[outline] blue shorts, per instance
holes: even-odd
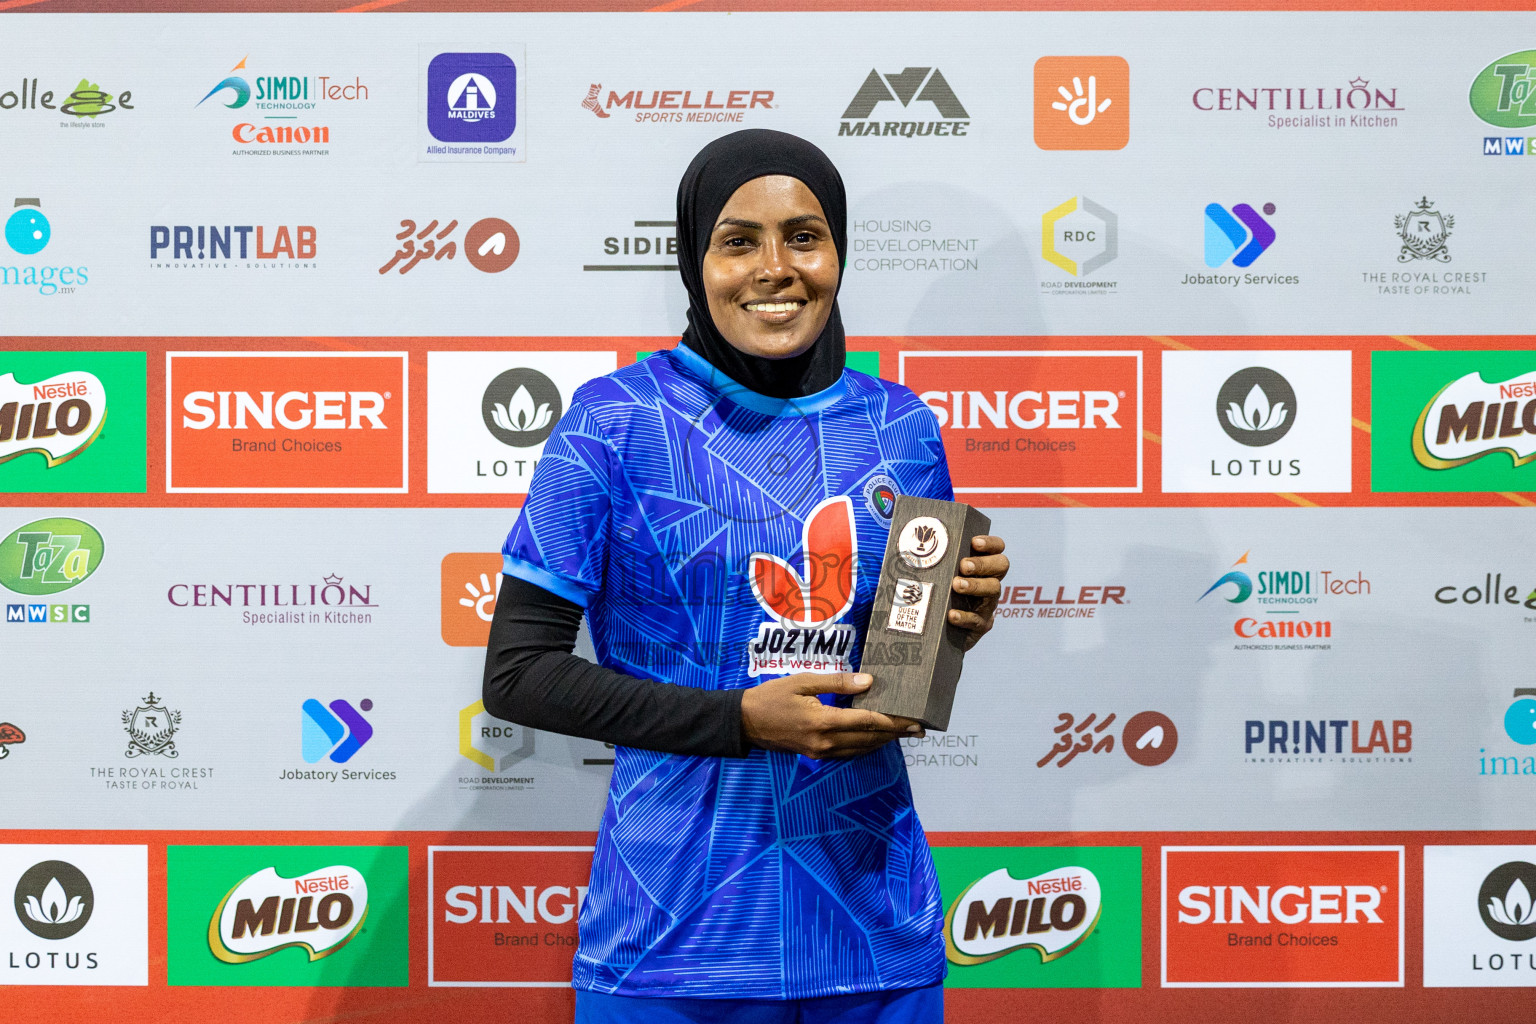
[[[628,997],[576,991],[575,1024],[940,1024],[944,1017],[943,984],[925,987],[787,1001],[677,998]]]

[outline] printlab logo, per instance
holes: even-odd
[[[90,881],[75,865],[61,860],[48,860],[34,865],[22,874],[14,893],[14,905],[19,922],[32,934],[47,940],[66,939],[81,931],[90,920],[96,901]]]
[[[1070,198],[1042,216],[1042,257],[1074,278],[1088,277],[1118,257],[1118,218],[1114,212],[1086,197]],[[1040,285],[1043,292],[1060,295],[1079,294],[1104,294],[1114,291],[1117,281],[1064,281],[1050,282],[1042,280]]]
[[[1269,368],[1256,366],[1242,369],[1227,379],[1218,391],[1216,405],[1218,422],[1227,436],[1248,447],[1264,447],[1276,443],[1295,426],[1297,405],[1295,391],[1285,378]]]
[[[285,74],[254,76],[247,69],[247,54],[193,106],[200,107],[211,100],[210,109],[220,106],[239,113],[230,133],[234,142],[243,148],[232,150],[235,155],[265,156],[282,155],[329,156],[328,146],[331,141],[329,125],[311,123],[318,110],[334,111],[338,105],[369,100],[368,87],[356,77],[350,82],[327,75],[316,76]]]
[[[34,197],[14,199],[14,211],[7,218],[4,231],[7,246],[16,254],[23,257],[35,256],[46,248],[52,238],[51,222],[41,209],[41,200]],[[41,295],[70,294],[88,283],[88,268],[84,266],[36,265],[28,263],[24,265],[0,265],[0,285],[34,286]]]
[[[249,269],[269,270],[279,266],[300,269],[316,269],[317,231],[313,225],[151,225],[150,229],[149,254],[152,269],[228,269],[239,266]]]
[[[1246,763],[1296,764],[1301,763],[1412,763],[1413,725],[1412,720],[1377,720],[1299,719],[1284,720],[1247,720],[1244,724],[1244,750]]]
[[[133,112],[132,92],[125,90],[114,95],[86,78],[81,78],[73,89],[56,102],[56,92],[51,89],[39,95],[39,79],[35,77],[28,79],[23,77],[20,91],[10,90],[0,94],[0,111],[36,111],[40,109],[63,115],[74,120],[59,123],[62,128],[101,128],[107,124],[99,118],[119,110]]]
[[[827,673],[851,671],[851,650],[855,634],[852,624],[837,622],[852,606],[855,594],[855,564],[857,545],[851,500],[845,495],[824,500],[805,521],[802,533],[802,570],[773,554],[752,553],[749,570],[753,593],[762,609],[773,618],[761,624],[756,640],[750,646],[749,676],[812,672]]]
[[[770,90],[705,90],[701,95],[693,90],[651,90],[648,98],[645,90],[631,90],[622,94],[612,89],[608,90],[606,104],[602,101],[602,83],[593,83],[579,106],[601,119],[611,118],[610,111],[633,111],[633,120],[642,123],[739,123],[745,120],[745,113],[754,109],[774,109],[774,92]]]
[[[1469,103],[1473,112],[1484,122],[1500,128],[1529,130],[1536,126],[1536,50],[1525,50],[1510,54],[1489,64],[1474,79],[1469,91]],[[1532,138],[1521,135],[1483,137],[1481,150],[1485,156],[1524,156],[1533,154]]]
[[[1402,244],[1398,256],[1398,262],[1403,263],[1419,260],[1450,262],[1451,256],[1447,247],[1447,241],[1454,226],[1454,218],[1435,210],[1426,195],[1406,214],[1394,215],[1394,225]]]
[[[136,708],[122,711],[122,724],[130,739],[125,753],[127,757],[154,756],[176,758],[180,755],[175,746],[174,737],[181,724],[181,711],[168,709],[151,691]]]
[[[1276,236],[1274,228],[1247,203],[1234,204],[1230,212],[1218,203],[1211,203],[1206,206],[1204,215],[1205,233],[1204,257],[1206,266],[1212,268],[1220,267],[1229,261],[1236,267],[1245,268],[1251,265],[1274,243]],[[1264,216],[1273,216],[1277,208],[1272,202],[1263,205]]]
[[[555,429],[563,413],[563,407],[559,390],[550,378],[536,370],[520,367],[505,371],[492,380],[482,396],[482,416],[486,429],[501,443],[513,448],[529,448],[543,443]]]
[[[608,236],[603,241],[603,256],[610,259],[621,256],[627,259],[621,263],[609,262],[583,265],[583,272],[598,272],[676,271],[678,267],[676,261],[677,250],[676,223],[671,220],[635,220],[632,225],[637,229],[665,229],[665,234],[643,234],[639,232],[626,232],[616,236]]]
[[[359,701],[358,709],[344,699],[331,700],[328,707],[313,697],[303,701],[301,719],[302,756],[306,763],[315,764],[328,757],[332,762],[340,764],[348,762],[374,735],[374,729],[359,711],[370,712],[374,705],[370,699]]]
[[[883,74],[873,68],[843,113],[838,136],[888,136],[905,137],[966,135],[970,116],[939,69],[931,67],[908,67],[896,74]],[[905,115],[920,116],[931,111],[938,114],[940,119],[922,121],[870,120],[876,115],[885,115],[888,109],[879,109],[886,102],[899,103]],[[911,103],[928,104],[912,110]]]
[[[1128,63],[1119,56],[1092,56],[1070,57],[1049,56],[1039,58],[1034,66],[1034,137],[1038,147],[1047,150],[1117,150],[1125,147],[1129,139],[1130,76]]]
[[[10,746],[19,745],[25,742],[26,738],[25,734],[21,728],[9,722],[0,722],[0,760],[4,760],[10,753]]]
[[[1057,737],[1051,749],[1036,762],[1041,769],[1060,756],[1055,767],[1062,768],[1082,754],[1111,753],[1115,748],[1116,733],[1110,729],[1118,717],[1112,712],[1100,720],[1095,712],[1078,721],[1071,713],[1061,713],[1053,730]],[[1120,732],[1121,748],[1132,761],[1145,767],[1153,767],[1164,763],[1172,757],[1178,747],[1178,730],[1173,721],[1162,712],[1144,711],[1131,716]]]
[[[419,228],[416,221],[405,219],[400,222],[400,231],[394,236],[400,244],[390,260],[378,269],[381,276],[398,267],[399,275],[407,274],[423,261],[455,260],[459,247],[458,242],[449,238],[460,225],[456,218],[443,225],[436,219]],[[467,229],[463,236],[465,259],[476,269],[489,274],[501,273],[516,261],[520,251],[520,239],[514,227],[501,218],[489,217],[478,220]]]

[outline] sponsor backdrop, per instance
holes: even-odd
[[[212,15],[66,13],[55,0],[8,0],[0,42],[0,652],[0,975],[7,1021],[570,1019],[570,960],[613,749],[492,719],[479,699],[483,650],[501,579],[498,552],[548,440],[582,382],[672,346],[684,320],[672,207],[678,174],[704,141],[740,127],[790,130],[826,148],[850,189],[850,242],[842,296],[852,367],[909,385],[934,412],[960,497],[986,510],[1014,558],[994,632],[971,656],[949,731],[902,742],[943,888],[951,1020],[1523,1019],[1536,978],[1536,787],[1536,561],[1525,542],[1536,504],[1536,352],[1527,306],[1536,108],[1536,15],[1485,11],[1295,12],[689,13],[446,13],[385,1],[390,17],[249,12]],[[862,499],[884,508],[895,494],[877,474]],[[788,38],[792,61],[743,46]]]

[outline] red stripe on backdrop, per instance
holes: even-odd
[[[669,0],[658,5],[655,0],[534,0],[524,3],[506,0],[371,0],[353,5],[335,0],[20,0],[0,0],[0,12],[19,9],[35,13],[198,13],[461,12],[492,13],[729,12],[1126,12],[1205,11],[1364,11],[1373,13],[1411,11],[1530,11],[1530,0],[1265,0],[1015,0],[747,0]]]

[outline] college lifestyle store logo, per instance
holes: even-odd
[[[852,671],[851,654],[856,627],[839,621],[851,608],[855,599],[857,543],[851,498],[839,495],[821,502],[804,521],[798,566],[770,553],[753,553],[748,564],[753,596],[771,619],[760,624],[756,639],[749,643],[749,677],[805,672],[831,673]]]
[[[317,229],[312,225],[160,225],[150,226],[149,253],[151,269],[231,269],[268,270],[276,268],[316,269]]]
[[[394,236],[398,243],[395,254],[377,270],[382,275],[394,269],[400,275],[406,275],[424,261],[438,262],[455,259],[459,249],[459,242],[451,237],[461,223],[456,218],[443,225],[436,218],[419,227],[415,220],[400,220],[400,229]],[[501,273],[515,262],[520,252],[520,239],[514,227],[500,218],[488,217],[475,221],[463,234],[463,250],[466,261],[476,269],[488,274]]]
[[[1163,987],[1401,987],[1404,983],[1403,948],[1403,846],[1190,847],[1165,846],[1162,855],[1162,983]]]
[[[1424,852],[1424,986],[1536,987],[1536,886],[1536,847],[1478,845],[1474,846],[1426,846]]]
[[[235,155],[266,156],[279,155],[328,156],[332,126],[314,120],[328,121],[334,111],[369,99],[368,87],[355,75],[351,81],[339,77],[284,74],[252,75],[248,69],[249,54],[242,58],[193,105],[211,110],[220,107],[236,112],[230,135],[238,147],[231,152]]]
[[[1042,258],[1077,280],[1091,276],[1118,257],[1118,218],[1114,212],[1084,196],[1074,196],[1042,215]],[[1119,282],[1098,280],[1047,281],[1042,279],[1039,287],[1044,294],[1067,295],[1108,294],[1115,290]]]
[[[1396,88],[1373,87],[1368,79],[1357,76],[1344,85],[1324,86],[1200,86],[1192,92],[1192,106],[1200,112],[1263,115],[1265,127],[1273,130],[1316,129],[1350,130],[1398,127],[1400,108]]]
[[[57,91],[49,89],[39,94],[39,77],[22,77],[19,89],[7,89],[0,93],[0,118],[8,111],[47,111],[44,117],[61,115],[72,120],[59,122],[60,128],[101,128],[114,118],[100,119],[117,111],[134,112],[131,90],[124,90],[115,94],[102,89],[100,84],[83,77],[66,93],[62,84]]]
[[[941,71],[934,67],[907,67],[898,73],[882,73],[872,68],[842,114],[838,132],[838,136],[927,137],[955,137],[968,135],[970,116]],[[939,118],[927,120],[878,120],[892,111],[885,103],[899,103],[903,114],[914,117],[935,112]],[[925,104],[913,109],[912,103]]]
[[[1122,150],[1129,141],[1130,75],[1127,60],[1117,56],[1048,56],[1039,58],[1034,65],[1034,137],[1037,147],[1046,150]]]
[[[407,489],[407,354],[402,352],[170,352],[166,356],[167,431],[166,485],[169,492],[290,493],[405,493]]]
[[[588,891],[593,847],[584,846],[452,847],[430,846],[427,852],[429,901],[428,922],[428,985],[434,987],[570,987],[572,956],[577,943],[577,920]]]
[[[515,47],[506,52],[441,52],[424,48],[420,51],[426,67],[422,79],[424,123],[418,136],[419,160],[486,160],[521,161],[526,159],[522,143],[525,133],[518,111],[525,84],[519,68],[523,65],[523,47]]]
[[[125,755],[130,758],[146,756],[180,757],[173,740],[182,720],[181,711],[168,709],[151,691],[138,706],[123,711],[121,717],[123,726],[129,738]]]
[[[1142,485],[1141,351],[971,351],[901,351],[899,358],[899,382],[913,390],[936,415],[957,494],[1092,492],[1139,492]],[[984,381],[987,390],[975,390]]]
[[[39,295],[72,294],[89,283],[88,267],[47,264],[28,264],[0,264],[0,286],[9,285],[36,289]],[[35,256],[47,247],[53,235],[51,222],[41,209],[41,200],[34,197],[15,199],[13,212],[7,218],[4,231],[6,243],[13,253],[22,257]]]
[[[1058,714],[1058,724],[1051,730],[1057,735],[1054,744],[1035,764],[1042,769],[1054,760],[1056,768],[1062,768],[1083,754],[1097,754],[1114,752],[1116,733],[1110,728],[1118,718],[1113,711],[1100,720],[1097,713],[1091,713],[1079,721],[1070,713]],[[1142,711],[1128,719],[1119,734],[1122,751],[1136,764],[1146,767],[1161,765],[1172,757],[1178,746],[1178,730],[1173,721],[1165,714],[1155,711]]]
[[[697,90],[649,90],[630,90],[622,93],[610,88],[604,102],[601,83],[592,83],[579,106],[601,119],[608,119],[616,112],[633,112],[633,121],[641,123],[742,123],[748,111],[759,109],[775,109],[773,90]]]
[[[0,847],[0,878],[12,896],[11,911],[0,918],[0,985],[145,985],[147,981],[147,848],[143,846],[14,844]]]
[[[1473,113],[1485,123],[1501,128],[1529,130],[1536,126],[1536,50],[1525,50],[1506,55],[1490,63],[1473,79],[1469,91],[1468,100]],[[1482,137],[1481,152],[1489,156],[1522,156],[1533,155],[1532,137],[1521,135]]]

